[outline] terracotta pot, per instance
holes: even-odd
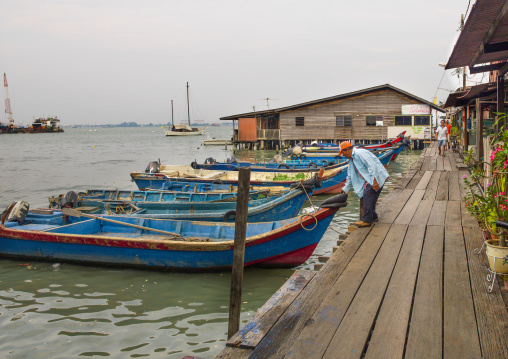
[[[497,273],[508,274],[508,247],[500,247],[498,241],[492,240],[487,240],[486,243],[487,249],[486,247],[486,252],[491,270]]]

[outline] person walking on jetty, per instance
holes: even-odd
[[[445,125],[445,121],[441,119],[441,124],[438,128],[437,126],[436,135],[436,140],[438,141],[438,145],[439,155],[445,156],[445,150],[447,141],[448,131],[447,127]]]
[[[446,125],[445,125],[447,129],[448,134],[447,139],[447,145],[448,151],[450,148],[450,144],[451,140],[450,142],[451,131],[452,125],[451,125],[449,120],[446,120]]]
[[[345,156],[349,161],[346,183],[341,192],[342,193],[347,193],[351,187],[352,187],[360,198],[363,198],[363,207],[364,213],[359,222],[353,223],[359,227],[369,227],[374,222],[378,221],[378,216],[375,209],[377,201],[384,184],[388,180],[389,175],[383,165],[377,157],[368,150],[360,148],[354,148],[348,140],[340,143],[340,150],[339,155]]]

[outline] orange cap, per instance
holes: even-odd
[[[350,147],[352,147],[351,143],[348,141],[344,141],[340,143],[340,149],[339,156],[341,156],[344,150]]]

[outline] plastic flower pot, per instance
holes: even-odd
[[[485,241],[487,247],[486,251],[491,271],[502,274],[508,274],[508,247],[501,247],[498,245],[500,241],[490,240]]]

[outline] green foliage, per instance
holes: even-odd
[[[504,221],[508,220],[508,207],[507,186],[508,164],[508,132],[501,128],[497,137],[491,141],[492,153],[490,157],[491,163],[476,161],[472,155],[472,150],[465,152],[464,164],[465,163],[471,166],[471,177],[463,176],[464,182],[468,188],[468,192],[465,197],[466,207],[469,213],[476,218],[483,229],[501,237],[501,241],[504,242],[505,230],[497,227],[495,223],[498,219]],[[485,183],[487,179],[487,183],[482,193],[478,187],[478,183]],[[507,114],[503,114],[498,120],[497,124],[504,120]],[[487,172],[488,168],[491,171],[489,176]]]
[[[299,173],[295,175],[283,174],[276,174],[273,179],[275,181],[293,181],[304,180],[305,178],[305,174],[303,173]]]
[[[460,133],[459,129],[457,128],[459,127],[453,127],[452,126],[450,135],[453,136],[458,136]]]

